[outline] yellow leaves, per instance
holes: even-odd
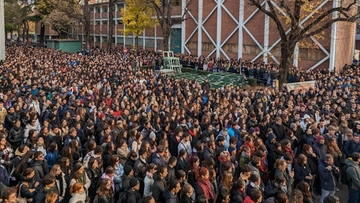
[[[126,7],[122,8],[120,12],[122,16],[122,21],[125,26],[125,28],[119,30],[122,32],[127,36],[129,33],[133,33],[134,37],[141,35],[145,29],[155,27],[157,24],[157,19],[153,16],[155,15],[155,11],[150,3],[144,0],[125,0]]]

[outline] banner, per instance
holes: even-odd
[[[307,81],[305,82],[289,83],[285,83],[283,84],[289,92],[292,90],[298,90],[302,89],[308,91],[310,87],[314,88],[315,90],[317,86],[316,83],[316,81]]]

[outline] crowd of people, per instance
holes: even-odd
[[[317,88],[289,91],[268,87],[249,89],[233,86],[213,90],[207,79],[202,83],[169,77],[150,69],[140,70],[139,65],[155,65],[162,59],[155,53],[143,50],[137,56],[130,52],[125,55],[117,49],[110,53],[97,49],[74,53],[66,53],[50,49],[30,47],[6,47],[7,59],[0,64],[0,192],[1,202],[11,203],[19,202],[46,203],[209,203],[313,203],[317,197],[321,203],[340,203],[339,198],[334,195],[340,184],[348,184],[349,203],[360,203],[360,103],[360,95],[357,88],[360,72],[355,66],[348,66],[338,73],[327,73],[315,70],[308,74],[298,70],[293,70],[290,79],[302,75],[317,81]],[[252,67],[265,68],[276,73],[276,67],[253,63]]]

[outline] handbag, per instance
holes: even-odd
[[[22,198],[21,195],[21,186],[25,184],[22,184],[24,183],[20,184],[18,194],[17,202],[20,203],[27,203],[27,198]]]

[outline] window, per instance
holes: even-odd
[[[156,43],[157,42],[156,48],[157,46],[157,49],[162,49],[163,45],[163,40],[161,39],[157,39]]]
[[[122,37],[117,37],[117,44],[123,44],[124,42],[124,38]]]
[[[143,38],[142,37],[140,38],[139,36],[138,41],[138,47],[142,48],[144,43],[143,42]]]
[[[100,36],[95,36],[95,42],[100,42]]]
[[[95,13],[100,13],[100,7],[95,7]]]
[[[123,25],[122,20],[117,20],[116,23],[118,25],[122,25],[122,23]]]
[[[95,21],[95,25],[100,25],[100,21]]]
[[[102,42],[107,42],[107,37],[105,36],[102,37]]]
[[[121,8],[124,8],[124,3],[121,3],[116,5],[116,10],[117,12],[121,10]]]
[[[133,45],[133,37],[126,37],[125,40],[125,45]]]
[[[107,20],[103,20],[102,23],[102,25],[107,25]]]
[[[154,39],[145,39],[145,47],[154,47],[155,41]]]
[[[104,6],[103,5],[102,10],[103,13],[108,12],[107,7],[108,6]]]

